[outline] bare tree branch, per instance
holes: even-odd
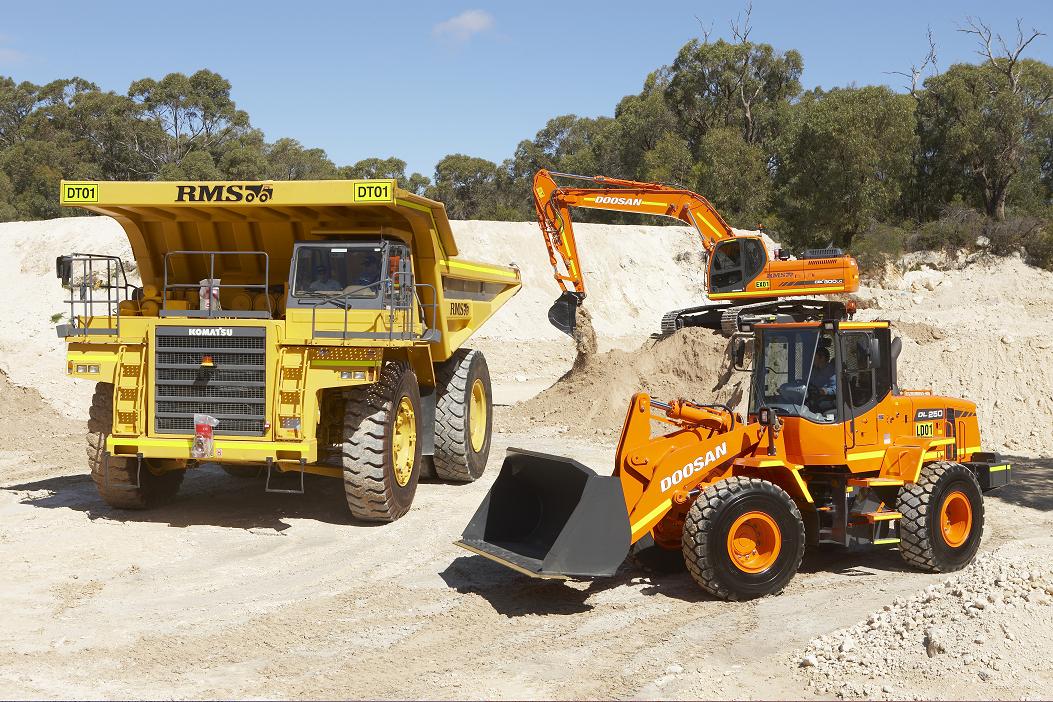
[[[927,68],[931,68],[935,71],[937,67],[937,52],[934,37],[930,26],[927,30],[927,36],[929,47],[928,52],[920,64],[912,64],[910,67],[910,73],[899,71],[888,72],[892,75],[899,75],[906,78],[910,81],[909,92],[911,96],[917,97],[918,86]]]
[[[996,35],[983,21],[973,17],[967,17],[967,27],[959,28],[962,33],[974,35],[980,47],[976,52],[988,63],[1006,77],[1013,92],[1017,93],[1021,71],[1020,60],[1023,53],[1030,44],[1044,33],[1035,28],[1031,29],[1029,33],[1025,33],[1021,19],[1017,19],[1017,37],[1015,45],[1012,49],[1001,34]],[[992,46],[996,41],[1001,50],[997,55]]]
[[[733,38],[740,43],[744,44],[747,43],[749,35],[752,30],[751,22],[752,8],[752,0],[747,0],[743,15],[739,15],[731,23],[731,30]]]
[[[711,21],[708,27],[707,27],[702,19],[697,15],[694,16],[700,27],[704,44],[708,44],[713,30],[713,24]]]

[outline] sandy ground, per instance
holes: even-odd
[[[801,662],[824,641],[840,642],[877,613],[893,610],[949,578],[906,570],[895,550],[858,553],[826,548],[808,553],[801,572],[782,595],[745,603],[721,603],[704,595],[684,571],[650,573],[626,566],[613,579],[566,583],[530,580],[452,546],[495,478],[507,445],[570,455],[602,472],[610,472],[614,443],[604,424],[629,401],[620,387],[589,400],[586,384],[569,385],[563,412],[525,422],[524,407],[500,407],[488,472],[472,485],[422,484],[411,512],[395,524],[371,527],[350,520],[338,482],[308,478],[306,496],[265,495],[261,481],[232,478],[213,466],[191,472],[174,504],[146,513],[115,512],[101,503],[86,472],[82,439],[83,389],[71,388],[62,376],[61,349],[48,335],[56,284],[49,269],[68,225],[77,249],[98,240],[119,247],[104,225],[79,221],[0,227],[0,238],[19,254],[0,260],[0,295],[21,294],[17,318],[0,325],[0,393],[5,408],[0,459],[0,651],[0,698],[338,698],[784,698],[843,697],[1020,699],[1049,697],[1050,667],[1014,668],[1005,662],[1053,659],[1051,638],[1020,623],[1049,621],[1053,606],[1034,601],[976,614],[976,630],[986,639],[974,661],[960,660],[962,640],[929,658],[924,644],[910,639],[897,654],[919,666],[891,679],[875,664],[837,671],[835,686]],[[1009,260],[956,270],[915,272],[863,296],[903,326],[908,379],[978,400],[987,440],[1015,455],[1014,485],[988,496],[983,558],[1048,564],[1053,546],[1053,446],[1048,304],[1053,277]],[[459,224],[458,235],[486,242],[487,225],[495,245],[488,259],[507,262],[516,251],[530,287],[477,340],[489,357],[500,403],[508,404],[542,389],[569,370],[574,350],[542,321],[554,290],[541,249],[542,266],[520,252],[541,248],[531,225]],[[628,385],[663,355],[639,346],[664,308],[681,304],[656,294],[618,323],[618,304],[647,292],[646,275],[606,299],[598,286],[589,299],[602,345]],[[596,271],[613,271],[648,260],[621,228],[597,227]],[[716,386],[707,350],[695,373],[674,369],[696,393]],[[692,242],[672,230],[670,262],[653,264],[677,270]],[[583,407],[590,411],[599,434],[571,430]],[[862,649],[853,654],[865,662],[878,652]],[[667,374],[655,389],[676,388]]]

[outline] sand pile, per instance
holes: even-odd
[[[569,432],[583,434],[620,432],[631,395],[641,391],[663,400],[683,398],[702,403],[725,403],[736,409],[742,404],[748,389],[748,375],[734,370],[729,364],[728,341],[717,332],[690,327],[660,340],[649,340],[631,352],[615,349],[598,355],[580,356],[576,365],[553,386],[512,409],[512,419],[532,425],[555,425],[568,427]]]
[[[997,697],[999,687],[1011,687],[1014,677],[1048,673],[1049,660],[1031,654],[1053,639],[1053,579],[1048,564],[997,554],[987,554],[953,577],[910,598],[897,600],[854,626],[815,639],[795,660],[812,691],[821,696],[837,695],[842,698],[925,698],[932,695],[968,698]],[[926,682],[957,678],[961,687],[954,690],[926,690]]]

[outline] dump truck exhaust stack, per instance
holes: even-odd
[[[628,554],[631,537],[623,492],[618,478],[600,475],[572,459],[510,447],[496,481],[457,543],[466,549],[533,577],[552,578],[571,576],[612,576]]]

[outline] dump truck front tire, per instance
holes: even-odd
[[[178,492],[185,474],[184,466],[174,461],[163,461],[143,458],[141,469],[136,458],[112,456],[104,460],[106,441],[112,430],[114,387],[111,383],[97,383],[89,412],[87,443],[87,455],[92,478],[102,498],[109,506],[120,509],[146,509],[158,506],[172,500]]]
[[[967,467],[958,463],[941,461],[924,466],[917,482],[901,487],[897,502],[897,509],[903,516],[900,522],[900,553],[905,562],[920,569],[935,572],[948,572],[960,569],[972,561],[980,545],[984,522],[984,509],[982,492],[975,474]]]
[[[437,367],[434,468],[437,477],[445,481],[470,482],[480,477],[485,470],[490,448],[492,427],[492,395],[490,375],[484,355],[479,350],[461,349]]]
[[[404,515],[410,509],[419,479],[422,462],[420,437],[421,429],[421,402],[416,376],[406,363],[390,362],[384,366],[377,383],[347,391],[346,396],[342,459],[346,498],[353,516],[361,520],[377,522],[391,522]]]
[[[794,501],[784,490],[768,481],[746,477],[732,477],[710,485],[699,496],[688,512],[684,527],[682,547],[685,562],[693,579],[705,590],[716,597],[727,600],[749,599],[780,592],[796,574],[801,562],[805,546],[805,530],[801,515]]]

